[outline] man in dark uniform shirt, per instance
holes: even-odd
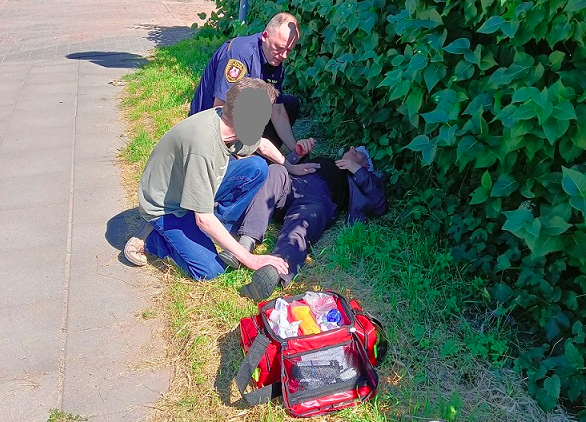
[[[285,71],[282,63],[294,48],[299,38],[298,20],[292,15],[287,13],[279,13],[270,20],[263,32],[244,37],[238,37],[227,41],[214,53],[203,74],[191,104],[189,115],[224,104],[227,92],[231,85],[246,76],[261,79],[273,85],[281,93],[273,106],[271,118],[262,136],[268,139],[278,148],[284,143],[289,150],[294,151],[297,143],[301,145],[298,150],[306,154],[311,150],[315,142],[312,138],[296,141],[291,128],[299,113],[300,108],[299,101],[294,97],[281,92]]]

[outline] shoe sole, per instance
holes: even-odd
[[[280,278],[278,272],[274,267],[267,265],[255,271],[252,278],[252,282],[242,287],[241,292],[242,295],[250,298],[256,301],[264,300],[270,296],[279,282]]]

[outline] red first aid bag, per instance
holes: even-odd
[[[342,296],[334,292],[319,292],[330,296],[335,302],[340,318],[338,327],[314,334],[280,337],[271,327],[269,320],[277,299],[259,304],[259,314],[240,320],[240,338],[245,357],[236,376],[236,382],[241,393],[248,403],[252,405],[266,402],[275,397],[282,395],[285,409],[291,415],[297,417],[308,417],[339,410],[370,399],[376,394],[378,379],[374,366],[382,359],[388,345],[379,322],[364,311],[355,300],[349,302]],[[303,304],[303,295],[282,297],[288,304],[297,303]],[[244,392],[251,380],[254,388],[249,392]]]

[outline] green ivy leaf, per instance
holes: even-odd
[[[482,145],[479,143],[475,137],[468,135],[464,136],[458,143],[457,150],[457,160],[460,160],[464,154],[474,157],[478,155],[476,154],[483,149]]]
[[[438,146],[434,145],[432,146],[424,147],[422,151],[422,165],[425,166],[430,164],[433,160],[437,151],[437,147]]]
[[[583,149],[579,148],[574,144],[569,136],[564,136],[559,144],[559,150],[560,154],[564,160],[568,163],[574,163],[576,159],[577,159],[583,154]]]
[[[528,2],[524,2],[518,5],[515,10],[515,16],[518,17],[522,14],[529,11],[534,7],[534,3],[532,1]]]
[[[533,214],[528,210],[524,208],[522,208],[512,211],[507,211],[503,213],[507,219],[502,229],[512,232],[517,232],[523,228],[525,224],[534,220]]]
[[[410,116],[414,115],[419,112],[423,100],[424,90],[413,88],[409,94],[406,100],[408,115]]]
[[[559,120],[564,120],[577,119],[576,113],[572,104],[568,101],[561,103],[554,106],[552,114],[552,117]]]
[[[555,44],[561,41],[566,41],[571,37],[573,32],[573,28],[572,24],[568,21],[566,16],[558,16],[552,24],[551,30],[547,33],[545,37],[550,47],[554,48]]]
[[[408,145],[404,147],[413,151],[421,151],[425,148],[430,146],[430,141],[428,136],[426,135],[420,135],[413,138],[413,139]]]
[[[536,113],[540,124],[543,125],[551,115],[553,112],[554,106],[552,102],[551,101],[547,101],[544,108],[543,108],[539,106],[535,108]]]
[[[519,106],[512,115],[512,118],[516,120],[527,120],[537,116],[535,108],[532,104],[526,103]]]
[[[474,51],[475,52],[469,51],[464,52],[464,59],[469,62],[473,64],[475,64],[479,67],[481,66],[482,52],[482,45],[479,44]]]
[[[439,131],[438,140],[442,142],[440,143],[445,146],[451,146],[455,143],[456,139],[456,132],[458,129],[458,125],[454,125],[452,126],[442,126]]]
[[[524,227],[525,231],[536,238],[539,237],[541,230],[542,225],[541,220],[540,218],[537,218],[532,221],[526,223]]]
[[[462,54],[469,50],[470,48],[470,43],[469,39],[465,38],[458,38],[456,40],[444,47],[444,50],[450,53],[455,54]]]
[[[385,74],[385,77],[377,87],[377,88],[386,87],[394,87],[401,79],[402,75],[402,71],[397,69],[396,70],[390,71]]]
[[[492,88],[497,89],[502,86],[510,84],[513,79],[513,75],[510,73],[508,68],[503,68],[501,67],[494,72],[490,77],[488,83]]]
[[[586,234],[582,231],[577,230],[572,235],[564,237],[565,245],[565,249],[568,254],[573,257],[577,259],[584,265],[586,264]]]
[[[537,90],[532,90],[531,93],[531,99],[542,108],[545,109],[547,105],[548,101],[548,88],[544,87],[542,91],[540,92]]]
[[[513,39],[518,29],[519,29],[520,23],[518,20],[510,20],[512,21],[507,21],[502,24],[501,29],[504,34],[508,37],[512,39]]]
[[[363,15],[361,18],[362,18],[358,27],[362,30],[367,34],[370,34],[373,28],[377,21],[377,17],[374,13],[370,12],[368,12],[368,16],[365,20]]]
[[[553,145],[557,139],[559,139],[568,129],[570,125],[569,120],[558,120],[552,117],[550,117],[544,122],[543,127],[544,132],[549,142]]]
[[[443,78],[446,76],[447,71],[444,63],[432,62],[425,68],[423,73],[425,82],[430,93],[435,85]]]
[[[586,8],[586,0],[569,0],[564,9],[564,12],[574,12],[579,11]]]
[[[501,16],[492,16],[484,22],[484,24],[476,31],[479,33],[490,34],[495,32],[500,29],[502,25],[505,21]]]
[[[475,191],[471,194],[472,200],[471,198],[470,205],[472,205],[479,204],[485,202],[489,197],[490,191],[483,187],[481,186],[474,190]]]
[[[565,343],[565,353],[564,353],[570,364],[575,370],[581,371],[584,367],[584,358],[580,352],[576,347],[571,339],[567,339]]]
[[[501,174],[495,183],[492,189],[491,193],[491,197],[504,197],[508,196],[514,192],[519,187],[519,183],[509,174]]]
[[[573,324],[572,329],[572,334],[574,334],[574,342],[580,344],[581,344],[585,343],[586,339],[586,331],[584,330],[584,326],[582,322],[581,321],[577,321]]]
[[[506,254],[502,254],[497,257],[497,264],[495,268],[496,273],[497,272],[502,271],[511,267],[511,264],[509,259],[507,255]]]
[[[530,99],[531,99],[532,95],[539,95],[539,91],[537,88],[533,87],[521,87],[515,91],[512,97],[512,102],[525,102]]]
[[[579,399],[581,394],[586,388],[586,381],[582,375],[577,375],[577,374],[570,377],[569,384],[568,393],[568,397],[570,401],[575,402]],[[586,412],[582,411],[582,416],[578,415],[579,419],[583,421],[586,416]]]
[[[492,53],[489,51],[483,56],[480,62],[479,68],[483,71],[485,71],[497,65],[497,64]]]
[[[487,171],[485,171],[482,176],[481,181],[481,186],[490,191],[492,187],[492,180],[489,172]]]
[[[543,233],[550,236],[556,236],[566,232],[572,225],[568,223],[558,216],[554,216],[548,220]]]
[[[530,248],[532,252],[531,259],[536,259],[544,256],[552,252],[556,252],[564,250],[564,246],[562,238],[558,236],[541,236],[536,239],[534,247]]]
[[[556,71],[556,72],[560,70],[562,63],[565,57],[565,53],[564,53],[560,51],[553,51],[549,56],[550,66],[552,71]]]
[[[390,100],[395,100],[404,96],[408,93],[411,86],[411,85],[410,81],[406,80],[402,80],[392,89],[391,89],[389,97]]]
[[[582,213],[586,218],[586,198],[580,197],[571,197],[569,201],[570,205],[574,208],[582,212]]]
[[[449,117],[446,111],[441,109],[437,109],[433,111],[426,113],[422,113],[422,117],[424,118],[426,122],[430,124],[433,123],[446,123],[449,121]]]
[[[576,147],[586,150],[586,127],[580,126],[579,125],[576,129],[574,136],[571,136],[572,141]]]
[[[454,75],[457,81],[460,81],[468,79],[472,77],[474,73],[474,68],[473,64],[465,60],[461,60],[456,66],[455,70]]]
[[[583,174],[575,170],[562,166],[562,172],[563,176],[562,181],[562,187],[565,192],[569,195],[573,197],[579,197],[586,198],[586,175]]]

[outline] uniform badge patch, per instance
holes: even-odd
[[[230,83],[234,83],[242,79],[246,75],[247,69],[245,64],[235,59],[230,59],[227,64],[225,70],[225,76],[226,80]]]

